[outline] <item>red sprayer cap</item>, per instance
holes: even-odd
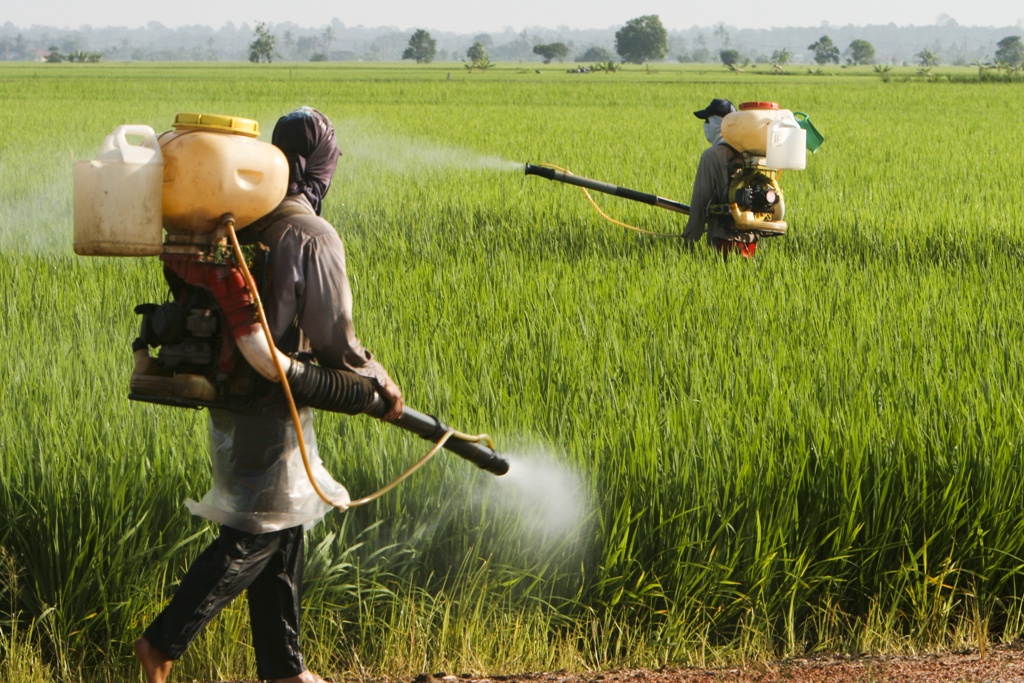
[[[779,104],[774,102],[758,101],[752,101],[750,102],[745,102],[739,105],[739,109],[742,111],[753,110],[779,110]]]

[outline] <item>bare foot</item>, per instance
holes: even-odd
[[[307,670],[297,676],[280,679],[273,679],[272,683],[326,683],[326,681],[317,675]]]
[[[144,669],[146,675],[147,683],[166,683],[173,661],[167,657],[150,643],[144,636],[134,642],[134,649],[137,657]]]

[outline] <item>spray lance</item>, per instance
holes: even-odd
[[[597,191],[688,215],[691,207],[680,202],[655,195],[624,188],[608,183],[575,175],[567,171],[548,165],[535,165],[527,163],[525,167],[525,175],[535,175],[548,179]]]
[[[330,504],[312,476],[296,405],[349,414],[385,415],[389,408],[372,381],[351,372],[312,364],[308,359],[286,355],[276,348],[258,296],[267,253],[257,244],[241,245],[235,232],[273,210],[286,195],[288,164],[279,149],[258,139],[258,123],[247,119],[205,114],[179,114],[171,131],[158,136],[147,126],[121,126],[107,137],[96,159],[75,163],[75,252],[81,255],[120,256],[159,256],[173,298],[162,304],[145,303],[135,307],[142,320],[133,348],[135,366],[131,377],[129,399],[180,407],[239,409],[251,402],[264,379],[280,384],[289,402],[306,470],[317,493]],[[353,503],[368,502],[400,482],[443,447],[493,474],[502,475],[510,468],[488,435],[463,435],[436,418],[407,407],[392,424],[436,443],[433,449],[402,476],[374,495]],[[126,136],[142,137],[142,145],[130,143]]]
[[[739,111],[726,115],[722,122],[722,135],[726,142],[741,155],[741,160],[731,170],[726,204],[715,209],[731,216],[737,230],[766,237],[786,234],[788,227],[783,219],[785,212],[783,193],[778,181],[783,170],[802,170],[806,164],[805,148],[813,153],[824,140],[804,113],[781,110],[776,102],[747,102],[740,105]],[[662,237],[681,237],[678,233],[667,234],[653,233],[616,221],[603,212],[586,190],[593,190],[660,208],[688,215],[691,207],[678,201],[575,175],[566,170],[549,164],[535,165],[527,163],[525,167],[525,174],[581,187],[589,200],[606,219],[623,227]]]

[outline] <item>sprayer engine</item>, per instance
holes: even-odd
[[[150,303],[137,305],[134,311],[142,316],[139,340],[152,347],[161,348],[155,362],[160,369],[172,372],[186,372],[208,374],[214,371],[220,345],[219,331],[221,327],[219,313],[211,306],[194,306],[186,302],[175,300],[160,305]],[[195,298],[200,298],[199,290]]]
[[[235,259],[223,244],[169,244],[160,258],[164,261],[164,275],[173,298],[163,303],[142,303],[133,309],[141,316],[140,332],[132,346],[136,361],[131,380],[130,399],[179,406],[235,409],[246,406],[252,398],[257,378],[251,367],[238,356],[220,300],[209,284],[230,281],[236,271]],[[262,272],[262,252],[252,247],[246,247],[246,261],[258,272]]]
[[[147,303],[136,306],[134,311],[141,316],[140,332],[132,346],[136,356],[136,366],[131,378],[131,400],[190,407],[240,408],[249,402],[256,378],[251,369],[237,358],[235,346],[229,338],[225,338],[224,319],[209,290],[191,287],[184,296],[161,304]]]
[[[740,208],[744,208],[760,214],[772,214],[780,199],[779,195],[775,188],[769,184],[759,183],[737,187],[734,196],[734,200]]]
[[[788,227],[783,219],[785,212],[783,193],[777,179],[780,172],[763,166],[763,157],[744,155],[744,165],[733,174],[729,189],[729,209],[738,230],[755,232],[764,236],[784,234]]]

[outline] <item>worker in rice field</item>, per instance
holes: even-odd
[[[188,501],[189,510],[220,525],[220,535],[193,563],[170,602],[134,644],[149,683],[165,683],[172,666],[209,621],[243,591],[247,591],[252,640],[259,679],[281,683],[320,683],[324,680],[306,668],[299,642],[301,589],[304,561],[304,532],[333,508],[317,495],[305,471],[288,403],[279,384],[268,381],[252,405],[240,410],[210,409],[210,432],[213,486],[200,502]],[[344,248],[336,230],[321,217],[323,198],[329,188],[340,153],[331,121],[318,110],[303,107],[279,119],[271,141],[285,153],[290,169],[287,196],[275,210],[240,232],[240,241],[263,244],[269,249],[267,291],[260,292],[276,346],[286,354],[311,353],[321,365],[346,369],[371,379],[392,408],[382,419],[395,420],[403,411],[402,393],[381,364],[359,342],[352,325],[352,295],[347,277]],[[299,407],[303,435],[318,484],[338,504],[348,504],[348,492],[327,473],[317,455],[311,408]]]
[[[721,134],[722,119],[728,114],[737,110],[729,100],[715,98],[706,108],[694,112],[694,116],[704,121],[704,134],[710,146],[701,154],[693,186],[689,216],[683,235],[687,243],[694,244],[706,233],[707,243],[727,257],[731,253],[736,253],[748,258],[754,254],[758,238],[755,233],[737,231],[728,206],[728,190],[731,177],[742,163],[742,155],[726,143]]]

